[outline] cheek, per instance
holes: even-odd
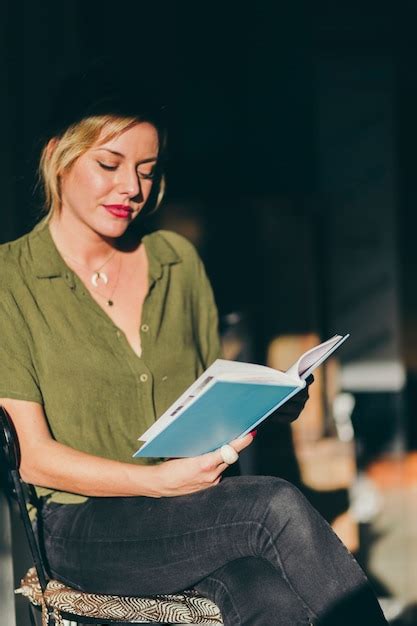
[[[78,173],[78,181],[75,182],[85,190],[90,190],[90,194],[99,195],[106,192],[111,189],[113,185],[111,176],[107,173],[95,169],[88,171],[83,170],[83,171]]]
[[[97,199],[107,194],[112,188],[112,183],[108,176],[103,175],[99,172],[87,172],[82,170],[72,172],[65,185],[63,188],[64,193],[66,192],[67,196],[75,199],[82,198],[83,200],[90,199],[92,200]]]

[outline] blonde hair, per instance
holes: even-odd
[[[105,130],[104,143],[114,138],[143,120],[135,117],[127,117],[115,115],[95,115],[86,118],[68,127],[60,137],[55,137],[48,141],[42,150],[39,168],[39,177],[43,188],[45,200],[44,207],[47,221],[61,208],[61,190],[60,179],[63,173],[69,170],[76,160],[90,148],[97,140],[103,130]],[[146,206],[148,213],[157,208],[162,200],[165,188],[165,181],[163,175],[156,176],[151,194]],[[160,154],[162,148],[160,136]],[[154,204],[149,209],[148,204]]]

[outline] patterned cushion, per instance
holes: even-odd
[[[199,595],[193,590],[171,595],[160,595],[149,597],[134,597],[107,595],[82,592],[69,587],[56,580],[50,580],[45,594],[45,602],[47,606],[54,609],[57,617],[60,611],[70,613],[84,617],[92,617],[105,620],[116,620],[134,623],[146,623],[159,622],[175,624],[223,624],[219,609],[213,602]],[[21,587],[15,591],[27,597],[33,604],[44,607],[44,601],[35,568],[31,567],[21,582]]]

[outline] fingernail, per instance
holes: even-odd
[[[253,438],[256,436],[257,432],[257,430],[254,430],[249,433],[251,434]]]

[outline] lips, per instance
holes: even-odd
[[[103,205],[108,212],[115,217],[122,219],[126,219],[130,217],[134,210],[128,205],[123,205],[115,204],[113,205]]]

